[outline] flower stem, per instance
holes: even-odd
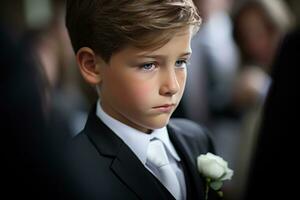
[[[205,200],[208,200],[208,196],[210,181],[209,177],[206,181],[205,195]]]

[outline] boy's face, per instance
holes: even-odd
[[[102,79],[100,89],[101,104],[105,112],[114,118],[130,126],[143,132],[149,133],[152,129],[163,128],[168,122],[171,115],[179,103],[183,94],[186,80],[186,63],[190,57],[191,51],[190,44],[192,32],[192,28],[186,28],[173,37],[169,42],[160,48],[152,51],[146,51],[132,47],[128,47],[117,53],[113,54],[107,66],[101,66],[101,75]]]

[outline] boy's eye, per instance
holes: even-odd
[[[146,71],[150,71],[156,68],[156,67],[155,63],[145,63],[147,64],[143,64],[139,67],[142,67],[140,68]]]
[[[178,67],[182,67],[182,68],[186,67],[187,63],[187,60],[178,60],[175,62],[175,66]]]

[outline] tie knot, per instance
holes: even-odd
[[[165,149],[165,148],[163,144],[160,140],[156,139],[151,141],[150,142],[148,146],[147,155],[147,161],[153,164],[157,167],[161,167],[170,163],[169,162]]]

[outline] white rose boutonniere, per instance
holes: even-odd
[[[220,190],[223,184],[224,179],[225,180],[230,180],[233,174],[233,169],[232,171],[229,167],[228,169],[228,163],[222,158],[211,153],[206,153],[208,154],[198,156],[197,161],[198,169],[201,174],[206,177],[206,182],[205,199],[207,200],[208,196],[209,187],[217,191],[220,196],[223,196],[223,194]]]

